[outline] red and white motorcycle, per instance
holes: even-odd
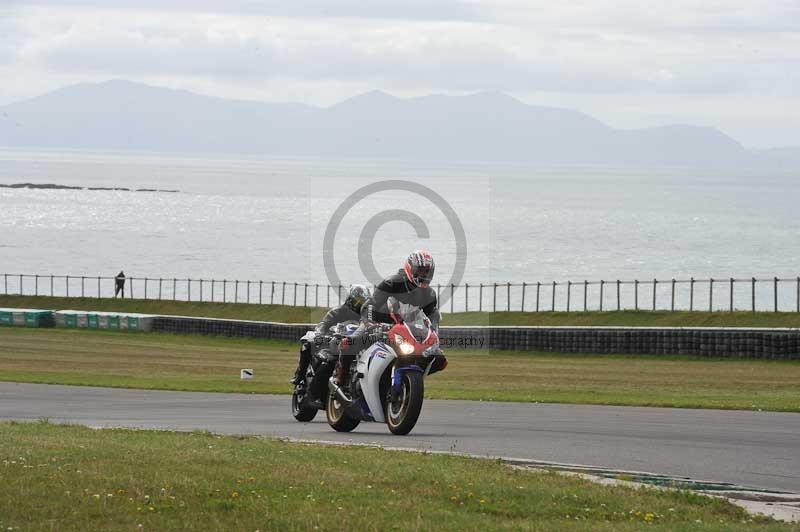
[[[378,341],[361,351],[348,369],[344,383],[339,387],[333,378],[329,382],[331,395],[326,408],[328,422],[336,431],[349,432],[356,428],[361,421],[385,422],[393,434],[400,435],[408,434],[416,424],[422,408],[424,392],[424,378],[429,374],[434,364],[439,358],[438,369],[444,369],[446,360],[440,347],[438,334],[433,328],[430,320],[419,307],[399,303],[393,298],[389,298],[388,304],[395,325],[379,324],[370,332],[377,335]]]

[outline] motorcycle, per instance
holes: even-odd
[[[331,342],[350,336],[358,327],[358,322],[350,321],[331,326],[327,334],[318,334],[311,330],[301,339],[317,347],[307,368],[305,381],[295,386],[292,396],[291,408],[293,417],[298,421],[305,422],[312,421],[320,410],[325,410],[329,396],[328,385],[328,380],[338,360],[338,354],[327,347]]]
[[[400,303],[390,296],[388,304],[394,324],[378,324],[368,331],[374,342],[359,353],[348,369],[343,384],[339,386],[334,378],[329,379],[330,397],[327,403],[326,412],[328,423],[335,431],[346,432],[354,430],[362,421],[385,422],[392,433],[398,435],[408,434],[415,426],[422,408],[424,393],[424,379],[430,372],[435,360],[445,355],[440,348],[438,335],[432,326],[431,321],[419,307]]]

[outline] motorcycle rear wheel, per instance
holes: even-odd
[[[329,397],[326,408],[326,414],[329,425],[335,430],[339,432],[349,432],[353,430],[359,425],[361,420],[348,415],[343,404],[339,400],[334,397]]]
[[[310,422],[316,417],[318,410],[312,407],[300,406],[304,398],[304,395],[299,395],[296,387],[292,395],[292,415],[297,421],[304,422]]]
[[[414,427],[420,415],[424,397],[424,379],[421,373],[414,371],[406,371],[403,375],[399,397],[395,402],[387,401],[385,409],[387,425],[392,433],[396,435],[407,435]]]

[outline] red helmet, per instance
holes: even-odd
[[[433,277],[435,269],[435,264],[433,258],[427,251],[422,250],[418,250],[411,253],[406,260],[404,266],[404,270],[407,277],[410,282],[415,285],[422,288],[427,288]]]

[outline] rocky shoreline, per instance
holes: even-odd
[[[145,188],[133,189],[125,187],[89,187],[62,185],[49,183],[14,183],[12,184],[0,184],[0,188],[25,189],[60,190],[79,190],[102,191],[115,191],[140,192],[178,193],[180,190],[168,189],[161,189]]]

